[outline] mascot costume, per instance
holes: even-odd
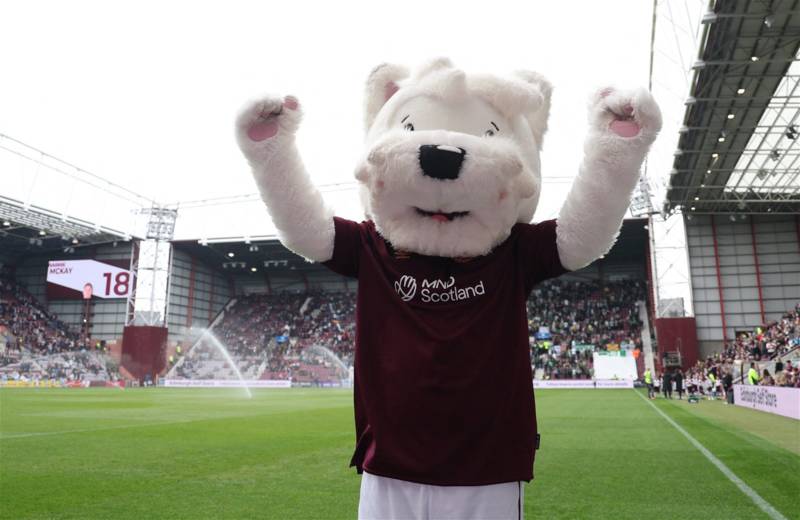
[[[404,67],[388,64],[377,67],[367,80],[365,105],[366,149],[356,171],[367,220],[359,223],[335,217],[309,178],[294,142],[302,111],[294,97],[268,97],[247,105],[236,122],[237,140],[253,171],[257,186],[285,246],[305,258],[358,281],[354,404],[357,440],[351,464],[362,474],[359,518],[520,518],[523,504],[522,481],[531,481],[538,438],[532,382],[526,302],[533,287],[543,280],[586,266],[612,248],[647,152],[662,124],[658,106],[647,90],[602,89],[589,99],[589,131],[579,172],[557,219],[531,224],[541,189],[540,154],[550,109],[551,85],[538,73],[524,71],[505,77],[464,73],[446,59],[436,59],[410,74]]]

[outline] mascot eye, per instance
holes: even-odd
[[[484,136],[490,137],[495,135],[495,131],[490,129],[484,133]]]
[[[409,122],[404,125],[404,129],[408,131],[414,131],[415,129],[413,124]]]

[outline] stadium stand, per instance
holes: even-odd
[[[761,378],[759,384],[767,386],[800,387],[800,303],[794,309],[786,313],[781,319],[758,328],[751,334],[743,334],[726,345],[723,350],[701,361],[687,371],[687,379],[693,382],[701,392],[711,384],[708,374],[712,372],[716,374],[730,373],[736,382],[743,382],[750,363],[754,363]]]
[[[183,379],[230,379],[238,377],[237,368],[244,379],[290,379],[299,384],[331,384],[347,377],[346,369],[352,362],[355,319],[355,293],[305,293],[254,294],[239,298],[213,332],[229,353],[236,366],[231,366],[222,353],[212,342],[201,339],[173,369],[168,376]]]
[[[751,334],[740,334],[737,338],[726,345],[722,357],[729,360],[770,360],[787,354],[800,347],[800,302],[794,309],[786,313],[781,319],[758,328]]]
[[[759,327],[751,333],[742,333],[734,340],[726,344],[720,351],[700,360],[686,370],[684,375],[685,387],[688,393],[704,396],[729,397],[732,387],[726,387],[725,376],[729,375],[732,383],[747,383],[747,374],[752,363],[759,377],[758,385],[794,388],[800,388],[800,303],[795,308],[784,314],[781,319]],[[671,370],[673,378],[677,370]]]
[[[3,270],[0,274],[0,377],[6,380],[41,380],[82,381],[86,382],[110,380],[109,359],[101,352],[93,351],[86,346],[78,334],[49,312],[30,294],[10,277],[9,273]]]
[[[79,346],[79,336],[68,328],[65,324],[52,315],[32,296],[3,271],[0,275],[0,333],[4,337],[3,342],[8,349],[15,350],[25,349],[38,353],[52,353],[73,350]]]
[[[290,379],[297,384],[320,385],[333,383],[347,376],[346,369],[352,364],[355,327],[355,292],[309,292],[304,293],[252,294],[238,299],[212,332],[225,345],[236,367],[209,341],[201,340],[171,371],[168,377],[183,379],[230,379],[238,377],[235,368],[240,371],[244,379]],[[539,342],[532,338],[532,365],[543,378],[592,378],[592,352],[594,348],[618,348],[621,344],[637,349],[641,344],[642,327],[636,302],[645,300],[645,285],[642,281],[599,282],[557,280],[548,282],[535,289],[529,301],[529,323],[532,333],[544,328],[551,333],[547,342]],[[580,351],[571,348],[577,344],[594,346]]]
[[[632,348],[642,348],[642,325],[639,315],[637,302],[645,301],[645,284],[640,281],[623,281],[602,283],[595,281],[567,281],[555,280],[542,284],[533,291],[528,305],[529,323],[532,334],[544,326],[552,336],[550,340],[532,345],[532,363],[538,377],[549,379],[587,379],[592,377],[592,354],[594,350],[618,349],[622,344]],[[578,350],[578,345],[586,345],[592,347]]]

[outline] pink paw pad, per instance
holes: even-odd
[[[284,106],[292,110],[296,110],[298,107],[299,103],[297,99],[291,96],[287,96],[284,101]]]
[[[268,120],[264,121],[259,121],[254,124],[247,130],[247,134],[250,139],[257,142],[265,140],[275,136],[278,132],[278,123],[274,120]]]
[[[635,121],[629,120],[615,120],[610,123],[609,127],[611,131],[620,136],[627,138],[634,137],[639,134],[641,128]]]

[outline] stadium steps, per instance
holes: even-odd
[[[643,347],[644,359],[644,364],[646,368],[650,369],[652,373],[655,373],[655,369],[653,348],[651,340],[651,335],[650,322],[646,304],[643,300],[636,303],[639,310],[639,316],[642,323],[641,338]]]

